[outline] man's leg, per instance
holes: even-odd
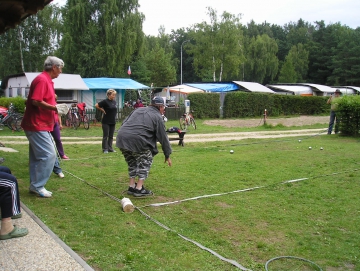
[[[37,190],[43,189],[47,182],[50,177],[53,170],[56,158],[55,148],[49,132],[42,131],[40,132],[36,132],[24,131],[29,141],[29,146],[30,178],[30,188]]]
[[[152,191],[148,190],[145,189],[143,185],[145,181],[149,174],[150,170],[153,160],[153,156],[150,150],[145,151],[140,153],[136,153],[136,157],[138,168],[137,170],[138,180],[134,194],[134,196],[138,197],[143,196],[148,196],[152,194]]]
[[[109,125],[108,143],[108,151],[110,152],[114,152],[114,150],[112,146],[113,144],[113,137],[115,129],[115,124],[113,125]]]
[[[340,123],[340,119],[336,116],[336,112],[335,114],[335,134],[338,134],[339,130]]]
[[[331,110],[330,115],[330,119],[329,123],[328,134],[331,134],[332,132],[333,127],[335,119],[335,111]]]
[[[109,125],[107,124],[102,124],[103,135],[102,144],[102,148],[103,152],[108,152],[109,148],[108,144],[109,130]]]

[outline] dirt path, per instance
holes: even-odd
[[[225,141],[240,140],[251,138],[271,138],[312,136],[318,134],[325,133],[329,117],[325,116],[318,117],[302,116],[290,118],[267,119],[267,123],[274,125],[281,124],[288,127],[318,124],[324,124],[324,129],[306,129],[286,131],[270,131],[248,132],[217,133],[209,134],[186,134],[184,143],[197,142]],[[220,120],[210,120],[203,122],[208,125],[230,127],[254,127],[264,124],[258,120],[260,119],[251,119],[241,120],[243,119],[227,120],[222,119]],[[62,141],[64,145],[85,144],[96,144],[101,145],[101,137],[62,137]],[[6,145],[28,144],[28,139],[24,136],[5,136],[0,138],[0,142]],[[177,144],[179,141],[171,141],[172,144]],[[9,151],[5,148],[0,148],[0,150]]]
[[[317,124],[326,124],[330,121],[328,116],[298,116],[300,117],[286,118],[267,118],[266,123],[276,126],[276,125],[281,124],[287,127],[296,126],[310,125]],[[255,127],[263,124],[263,119],[235,119],[231,120],[223,119],[218,120],[209,120],[204,122],[204,124],[216,126],[233,127]]]

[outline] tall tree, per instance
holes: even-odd
[[[335,49],[340,41],[341,24],[331,24],[326,26],[323,20],[319,22],[316,22],[316,30],[313,34],[313,40],[308,43],[309,57],[310,64],[309,65],[309,73],[308,75],[309,81],[315,82],[319,84],[327,84],[328,77],[332,75],[333,71],[333,57],[335,53]]]
[[[328,83],[334,85],[351,85],[356,86],[360,85],[360,27],[355,30],[343,26],[343,30],[341,34],[340,40],[335,50],[336,53],[334,54],[332,64],[333,72],[328,78]]]
[[[204,22],[195,25],[190,35],[191,39],[195,42],[186,44],[186,48],[188,48],[188,52],[192,54],[194,58],[194,67],[197,74],[204,81],[208,80],[210,73],[212,81],[235,80],[237,79],[240,73],[241,65],[244,61],[243,47],[244,47],[242,28],[240,22],[240,15],[236,16],[226,12],[223,13],[221,17],[221,21],[218,20],[217,11],[209,7],[208,8],[208,14],[210,18],[210,24]]]
[[[173,84],[176,82],[176,71],[175,67],[171,64],[172,54],[170,53],[166,53],[164,47],[163,49],[158,43],[154,48],[147,52],[144,56],[144,60],[149,70],[149,77],[152,84],[156,87],[165,86]]]
[[[286,61],[285,62],[281,68],[278,80],[279,83],[296,83],[297,81],[297,75],[291,58],[286,57]]]
[[[263,84],[266,77],[270,77],[270,81],[277,75],[279,62],[277,56],[278,47],[276,41],[265,34],[251,38],[248,43],[246,47],[246,54],[245,77],[246,81],[257,82]]]
[[[286,58],[286,60],[290,59],[294,67],[294,69],[296,73],[296,82],[300,83],[301,82],[305,82],[306,76],[307,76],[309,60],[308,59],[309,53],[305,48],[303,44],[299,43],[299,44],[292,46]]]
[[[84,77],[97,77],[102,76],[117,77],[126,76],[127,68],[141,51],[143,40],[142,24],[144,19],[144,15],[138,11],[139,5],[137,0],[120,1],[114,0],[68,0],[64,10],[64,32],[61,47],[63,51],[63,57],[67,66],[67,71],[80,74]]]

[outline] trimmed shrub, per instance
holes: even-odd
[[[12,97],[8,98],[6,97],[1,97],[0,100],[0,105],[5,107],[8,108],[11,103],[14,105],[16,112],[21,113],[23,114],[25,110],[25,99],[21,97]]]
[[[335,115],[341,120],[339,129],[342,135],[351,136],[360,136],[360,96],[345,96],[339,99],[337,110]]]

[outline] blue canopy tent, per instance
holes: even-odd
[[[230,82],[228,83],[200,83],[184,84],[186,85],[203,90],[207,92],[227,92],[232,91],[239,90],[239,86],[234,83]]]
[[[106,92],[108,89],[112,89],[116,90],[117,94],[116,101],[120,108],[124,105],[125,91],[128,90],[132,90],[151,89],[149,87],[129,78],[109,78],[101,77],[99,78],[83,78],[83,80],[89,89],[89,91],[83,90],[81,96],[82,94],[81,100],[91,107],[91,104],[94,109],[95,104],[100,101],[106,98]]]

